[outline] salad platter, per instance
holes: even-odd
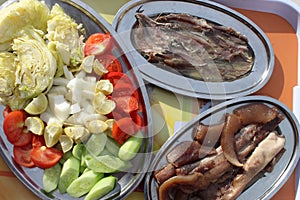
[[[237,12],[223,5],[210,1],[143,1],[137,0],[129,2],[122,7],[116,15],[113,22],[113,27],[122,37],[139,64],[139,68],[144,79],[153,84],[176,93],[197,98],[218,100],[223,99],[230,99],[251,94],[257,91],[267,83],[273,71],[274,59],[274,53],[272,47],[268,38],[260,28],[248,18]],[[216,41],[220,44],[225,45],[227,49],[234,48],[239,48],[244,45],[242,52],[235,55],[230,54],[230,52],[241,52],[236,49],[226,53],[226,49],[219,49],[212,47]],[[195,49],[206,49],[201,53]],[[234,65],[240,66],[245,65],[244,70]],[[230,40],[221,39],[223,35]],[[179,30],[179,34],[174,34],[175,30]],[[145,44],[142,43],[144,38]],[[149,41],[145,40],[149,37]],[[221,30],[220,34],[217,33]]]
[[[106,198],[123,199],[127,196],[138,186],[149,166],[152,147],[152,129],[148,98],[146,90],[138,70],[134,68],[135,64],[131,56],[123,48],[122,42],[108,23],[91,8],[81,1],[74,0],[70,1],[48,0],[43,1],[33,0],[10,0],[0,5],[1,15],[1,50],[6,52],[1,55],[1,67],[8,67],[7,74],[1,74],[1,111],[0,152],[3,159],[11,170],[22,183],[41,199],[93,199]],[[83,188],[79,187],[80,181],[85,183]]]

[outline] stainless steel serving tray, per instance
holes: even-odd
[[[238,200],[259,199],[270,199],[284,184],[292,173],[296,165],[300,155],[299,146],[300,141],[299,134],[300,128],[299,123],[293,113],[283,104],[279,101],[270,97],[260,96],[250,96],[246,97],[238,98],[232,100],[226,101],[207,110],[197,116],[185,126],[175,133],[162,147],[155,156],[149,169],[150,171],[146,177],[145,188],[145,195],[147,199],[152,200],[158,199],[157,185],[152,172],[162,168],[167,162],[166,157],[167,153],[171,150],[178,144],[183,141],[192,141],[192,130],[194,126],[200,122],[207,124],[215,124],[222,119],[225,113],[231,113],[233,109],[245,104],[260,102],[258,103],[263,103],[271,107],[275,106],[285,118],[279,125],[278,131],[285,136],[286,142],[284,147],[286,150],[281,158],[271,173],[266,173],[255,182],[245,189],[241,195],[237,198]]]
[[[83,24],[86,32],[86,38],[93,33],[100,32],[109,32],[115,37],[117,48],[113,52],[121,62],[123,67],[123,71],[129,76],[140,94],[140,98],[145,106],[144,110],[142,114],[148,125],[144,127],[143,132],[144,140],[137,157],[132,161],[135,167],[128,172],[125,172],[116,174],[118,181],[117,185],[113,191],[102,198],[105,199],[124,199],[137,187],[142,180],[149,166],[152,149],[152,128],[151,115],[149,110],[150,106],[148,99],[148,95],[142,78],[138,70],[133,67],[134,63],[132,57],[122,49],[122,45],[111,25],[95,11],[90,7],[81,1],[79,0],[44,0],[46,4],[50,7],[56,3],[60,5],[65,11],[69,15],[78,23]],[[13,146],[8,141],[3,131],[3,117],[2,114],[0,116],[0,154],[8,166],[18,179],[37,196],[42,199],[79,199],[79,198],[73,198],[67,194],[62,194],[57,190],[51,193],[45,193],[43,190],[42,177],[43,179],[43,170],[39,168],[25,168],[18,165],[13,159]],[[15,0],[9,0],[0,6],[0,10],[17,1]],[[4,106],[0,106],[0,113],[2,113]]]
[[[130,52],[132,53],[145,80],[162,88],[172,91],[176,93],[193,97],[209,99],[230,99],[251,94],[257,91],[267,83],[273,71],[274,61],[274,53],[270,41],[262,30],[253,22],[241,14],[223,5],[209,1],[199,0],[195,0],[181,1],[177,0],[169,1],[132,0],[123,6],[116,15],[112,24],[115,29],[123,40]],[[185,13],[205,19],[232,28],[246,36],[248,38],[250,46],[254,52],[255,61],[251,73],[243,78],[230,82],[206,82],[184,77],[176,72],[168,71],[160,68],[146,61],[135,49],[131,40],[131,31],[136,22],[135,13],[140,12],[150,17],[165,13]]]

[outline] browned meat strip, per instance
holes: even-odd
[[[213,154],[215,153],[215,149],[212,147],[207,147],[200,144],[196,141],[186,141],[184,142],[183,142],[178,145],[168,153],[167,158],[168,162],[173,164],[176,167],[178,167],[191,162],[198,160],[202,157]]]
[[[221,147],[223,151],[225,158],[232,164],[236,166],[242,166],[242,164],[238,159],[237,153],[236,150],[235,133],[237,133],[242,127],[242,125],[239,117],[234,114],[227,114],[225,120],[225,124],[222,132],[220,142],[221,140]]]
[[[245,106],[240,107],[234,110],[233,113],[239,117],[243,125],[247,125],[251,123],[267,123],[271,121],[277,117],[279,113],[277,109],[273,109],[264,104],[260,103],[252,103],[254,104],[249,104]]]
[[[169,164],[160,170],[154,173],[155,178],[158,184],[161,184],[171,177],[176,175],[176,171],[174,166],[171,164]]]
[[[197,125],[193,130],[193,136],[192,136],[194,139],[195,140],[202,144],[206,146],[215,146],[217,141],[221,134],[224,124],[225,123],[222,123],[214,125],[210,125],[210,126],[200,123],[198,127]]]

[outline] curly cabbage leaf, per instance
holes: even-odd
[[[49,41],[48,46],[53,52],[57,52],[57,56],[59,56],[59,60],[70,68],[71,71],[79,70],[80,64],[84,57],[83,47],[84,45],[83,40],[83,36],[79,34],[81,26],[76,23],[70,16],[66,14],[62,8],[56,3],[52,8],[50,14],[50,18],[48,21],[48,25],[46,37]],[[58,67],[58,72],[57,76],[61,75],[63,65],[60,64]]]
[[[30,25],[34,26],[35,28],[46,32],[47,28],[47,21],[49,16],[50,10],[44,2],[36,0],[20,0],[19,2],[15,2],[9,6],[5,7],[1,9],[0,22],[0,44],[1,50],[5,50],[9,45],[16,36],[20,30],[22,30],[25,26]]]
[[[49,89],[52,85],[54,76],[57,70],[57,66],[55,58],[47,47],[46,43],[41,36],[42,32],[35,29],[31,26],[27,26],[20,32],[20,36],[14,39],[12,48],[17,56],[15,60],[15,89],[13,93],[16,102],[10,103],[12,102],[7,101],[4,103],[10,105],[12,109],[22,109],[26,105],[27,101],[35,97],[39,94]]]

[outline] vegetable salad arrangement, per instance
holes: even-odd
[[[131,161],[136,155],[142,143],[141,127],[145,125],[144,120],[141,115],[142,107],[138,92],[128,75],[123,70],[120,60],[113,55],[114,41],[110,33],[96,33],[84,39],[84,26],[75,22],[57,3],[50,8],[44,2],[36,0],[21,0],[1,10],[0,21],[0,102],[7,107],[3,112],[3,129],[8,141],[13,145],[14,161],[24,167],[31,168],[36,167],[44,169],[43,183],[45,192],[51,192],[58,189],[60,193],[66,193],[74,197],[81,197],[85,195],[85,199],[98,199],[111,191],[115,186],[117,179],[114,173],[124,171],[132,166]]]

